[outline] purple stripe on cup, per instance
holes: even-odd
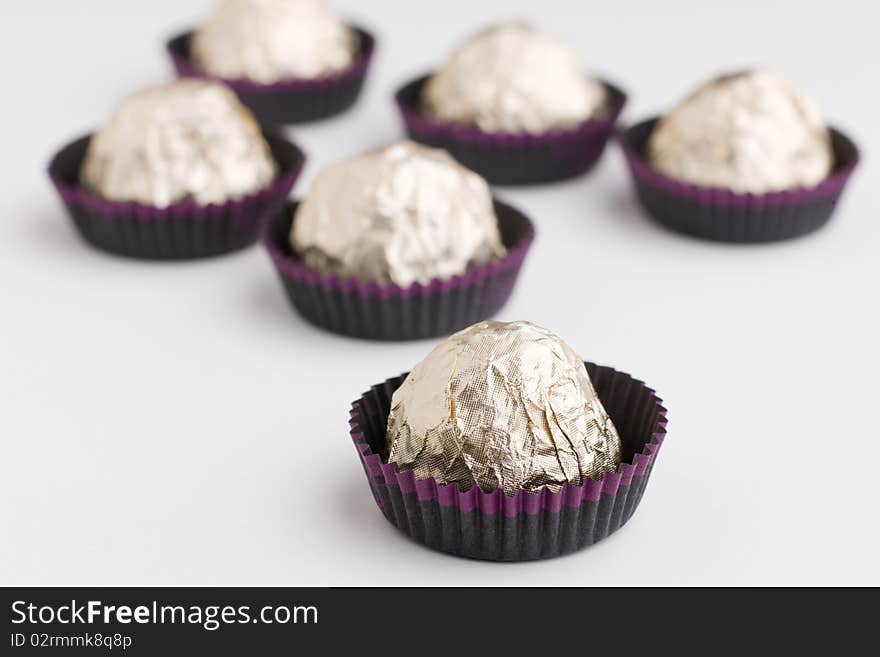
[[[416,282],[404,288],[394,283],[381,284],[370,281],[362,281],[352,278],[345,278],[335,274],[327,274],[309,267],[292,253],[287,243],[271,238],[267,240],[266,247],[276,265],[283,274],[321,288],[327,291],[338,290],[347,294],[354,294],[366,299],[373,297],[386,298],[398,297],[406,299],[428,293],[437,292],[445,293],[466,288],[476,283],[480,283],[496,273],[521,266],[534,238],[534,233],[531,229],[524,238],[516,244],[502,257],[482,265],[471,265],[463,275],[454,275],[446,279],[433,279],[426,284]]]

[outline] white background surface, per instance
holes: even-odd
[[[876,33],[880,12],[868,2],[737,2],[724,9],[702,2],[458,1],[430,2],[337,2],[343,11],[376,31],[380,46],[364,96],[354,110],[337,119],[291,130],[310,158],[296,192],[301,193],[320,166],[402,134],[390,95],[398,83],[435,65],[460,38],[493,19],[527,17],[576,44],[585,63],[631,92],[624,120],[637,120],[666,108],[696,83],[719,69],[768,63],[811,91],[833,122],[851,133],[867,154],[830,226],[813,236],[783,244],[748,247],[703,243],[666,232],[649,222],[635,204],[620,151],[612,147],[591,176],[562,184],[498,192],[534,217],[539,235],[503,319],[529,319],[560,332],[584,357],[632,373],[656,388],[670,408],[670,432],[639,510],[625,529],[591,549],[546,562],[507,565],[461,560],[413,545],[386,522],[374,504],[347,432],[348,403],[371,384],[412,367],[434,342],[387,345],[344,339],[312,328],[291,312],[267,257],[259,248],[207,262],[147,264],[103,255],[80,242],[44,172],[53,150],[104,120],[122,95],[171,74],[162,47],[164,38],[204,16],[211,2],[30,1],[0,8],[0,60],[3,66],[0,263],[0,584],[880,584],[877,476],[878,261],[880,216],[873,154],[877,149]]]

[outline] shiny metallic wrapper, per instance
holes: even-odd
[[[350,66],[358,46],[358,37],[326,3],[320,0],[223,0],[215,12],[193,36],[191,50],[192,59],[206,71],[224,78],[244,78],[266,84],[289,78],[313,78],[338,72]]]
[[[606,104],[606,93],[603,85],[586,74],[581,67],[576,52],[562,41],[522,23],[506,23],[483,30],[461,45],[438,72],[429,79],[423,91],[422,102],[427,113],[441,120],[475,125],[487,132],[541,133],[551,129],[570,127],[601,113]]]
[[[730,189],[737,192],[763,193],[816,185],[829,175],[834,161],[830,134],[819,110],[812,100],[779,76],[766,70],[753,70],[718,77],[699,88],[659,121],[648,142],[648,156],[654,168],[671,177],[698,185]]]
[[[505,254],[489,187],[481,177],[460,165],[446,151],[425,147],[410,141],[401,141],[328,167],[317,174],[306,197],[298,206],[290,234],[292,248],[308,266],[327,273],[379,283],[393,282],[402,287],[418,282],[425,284],[434,278],[445,278],[464,273],[470,264],[481,264]]]
[[[537,491],[544,487],[557,492],[565,483],[580,484],[587,478],[596,478],[620,465],[620,437],[597,396],[581,358],[554,333],[525,321],[507,323],[491,321],[476,324],[449,337],[416,366],[393,395],[387,430],[388,462],[396,462],[401,469],[412,469],[417,479],[433,477],[438,484],[457,483],[463,491],[476,486],[487,492],[500,489],[510,496],[520,490]]]
[[[255,192],[269,185],[275,178],[277,167],[256,120],[229,89],[218,83],[192,79],[183,79],[131,95],[120,104],[109,122],[95,133],[90,141],[80,175],[82,185],[106,199],[117,201],[132,201],[164,208],[177,201],[191,200],[200,204],[219,203]]]

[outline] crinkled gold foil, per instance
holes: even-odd
[[[582,360],[554,333],[525,321],[507,323],[490,321],[476,324],[449,337],[416,366],[393,395],[387,430],[388,462],[396,462],[401,469],[412,469],[418,479],[434,477],[438,484],[457,482],[463,491],[476,486],[488,492],[499,488],[510,496],[520,490],[535,491],[545,487],[557,492],[566,482],[577,484],[616,468],[620,461],[620,440],[593,387]]]
[[[506,23],[483,30],[464,42],[452,55],[442,68],[428,80],[423,90],[422,101],[426,112],[441,120],[476,125],[488,132],[524,132],[539,133],[555,128],[569,127],[600,113],[606,103],[606,93],[602,84],[590,78],[581,67],[576,52],[562,41],[521,23]]]
[[[425,147],[410,141],[401,141],[330,166],[319,172],[305,198],[297,208],[290,235],[291,246],[307,265],[325,272],[380,283],[392,282],[404,287],[414,282],[427,283],[433,278],[447,278],[464,272],[470,264],[482,264],[504,253],[489,187],[481,177],[460,165],[446,151]]]
[[[228,88],[218,83],[192,79],[184,79],[136,93],[123,100],[108,123],[97,131],[90,141],[80,174],[81,184],[109,200],[132,201],[163,207],[182,200],[191,200],[200,204],[217,203],[249,194],[266,187],[275,177],[277,167],[256,120]]]
[[[648,155],[654,167],[667,175],[693,184],[730,189],[741,192],[761,193],[817,184],[827,177],[834,163],[829,132],[819,110],[812,100],[779,76],[765,70],[752,70],[716,78],[699,88],[659,121],[649,140]]]
[[[223,0],[215,12],[193,36],[191,47],[192,58],[204,69],[218,76],[229,78],[245,78],[263,83],[270,83],[287,78],[312,78],[337,72],[350,66],[358,46],[358,37],[327,4],[320,0]]]

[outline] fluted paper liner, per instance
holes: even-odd
[[[526,216],[514,208],[496,200],[494,204],[502,240],[508,251],[504,256],[487,263],[470,267],[463,275],[433,280],[424,286],[418,282],[403,288],[394,284],[376,284],[327,274],[307,266],[293,253],[289,243],[290,230],[297,203],[288,204],[268,226],[265,243],[292,305],[310,323],[333,332],[354,337],[378,340],[410,340],[447,335],[476,322],[487,319],[499,311],[508,300],[534,236],[534,228]]]
[[[80,138],[61,149],[49,164],[49,176],[65,204],[76,227],[84,239],[101,250],[133,258],[164,260],[200,258],[228,253],[251,245],[258,239],[264,220],[282,205],[293,187],[304,161],[304,155],[294,144],[271,132],[264,133],[280,172],[268,187],[249,195],[222,203],[201,205],[191,201],[178,202],[164,208],[133,202],[123,202],[107,200],[79,185],[80,170],[91,135]]]
[[[411,470],[398,471],[396,463],[387,463],[386,428],[392,395],[407,375],[401,375],[374,386],[351,405],[350,433],[363,465],[375,501],[388,521],[416,541],[434,549],[465,557],[498,561],[532,560],[563,555],[596,543],[622,527],[634,513],[644,492],[666,432],[666,410],[652,389],[629,375],[607,367],[585,363],[600,400],[616,426],[622,442],[622,463],[615,472],[608,472],[599,480],[589,480],[578,486],[568,484],[555,494],[546,488],[537,493],[522,491],[511,497],[499,490],[488,493],[475,487],[463,493],[456,484],[437,485],[433,478],[416,480]]]
[[[640,203],[647,213],[659,223],[675,231],[708,240],[743,243],[769,242],[793,238],[813,232],[828,222],[850,176],[859,161],[859,153],[855,144],[839,130],[830,127],[835,164],[831,175],[816,186],[762,194],[742,193],[727,189],[699,186],[677,180],[655,170],[646,159],[647,141],[658,119],[654,118],[634,125],[620,134],[620,139]]]
[[[626,100],[626,94],[614,85],[603,81],[609,100],[606,112],[602,117],[590,119],[571,128],[551,130],[541,134],[519,133],[490,133],[473,126],[442,121],[427,115],[421,110],[421,92],[429,74],[408,82],[396,92],[396,100],[409,137],[424,144],[445,149],[464,165],[480,174],[492,184],[505,185],[525,185],[563,180],[588,172],[600,158]]]
[[[331,117],[348,109],[357,101],[364,83],[375,46],[374,36],[358,26],[352,26],[359,38],[358,51],[349,67],[336,73],[315,78],[290,78],[270,83],[260,83],[244,78],[224,78],[213,75],[203,70],[190,59],[191,31],[177,35],[168,41],[166,47],[177,74],[181,77],[196,77],[220,80],[233,89],[241,101],[263,120],[283,124],[306,122]]]

